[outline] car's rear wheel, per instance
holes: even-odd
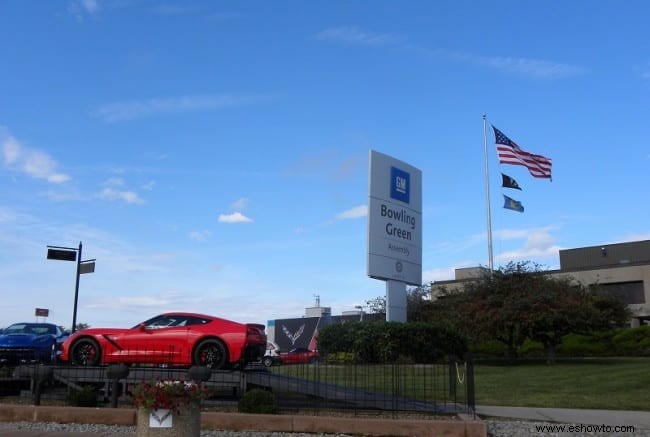
[[[74,343],[71,347],[70,351],[71,363],[76,365],[87,366],[95,366],[99,364],[100,360],[100,348],[95,340],[88,338],[82,338]]]
[[[215,339],[208,339],[200,342],[194,351],[193,360],[195,365],[204,366],[213,369],[225,369],[228,361],[228,352],[224,343]]]

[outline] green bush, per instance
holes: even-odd
[[[66,401],[68,405],[76,406],[81,407],[98,407],[98,395],[95,387],[91,385],[84,385],[81,390],[69,390],[66,397]]]
[[[501,358],[506,357],[507,353],[507,349],[504,343],[494,340],[485,341],[474,343],[469,346],[469,350],[473,353],[475,358]]]
[[[320,331],[318,341],[319,351],[327,353],[328,358],[343,356],[348,358],[355,357],[358,361],[370,363],[392,362],[427,363],[439,361],[449,355],[455,355],[462,356],[467,350],[466,341],[459,333],[446,325],[421,322],[406,323],[388,322],[349,322],[329,325]]]
[[[650,326],[640,326],[635,328],[625,329],[619,331],[614,335],[612,340],[615,346],[622,354],[629,355],[650,355]]]
[[[562,342],[557,349],[558,356],[575,357],[614,356],[618,354],[613,345],[611,339],[611,332],[602,332],[589,335],[569,334],[563,337]]]
[[[519,355],[522,357],[526,357],[530,358],[537,357],[541,357],[545,356],[545,351],[542,343],[528,339],[526,339],[519,350]]]
[[[275,395],[271,392],[266,390],[256,388],[245,393],[240,400],[238,404],[238,411],[242,413],[269,414],[277,414],[279,412]]]

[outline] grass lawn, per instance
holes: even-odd
[[[627,358],[602,358],[558,359],[556,365],[548,365],[541,361],[525,361],[512,365],[499,364],[477,361],[475,365],[475,395],[477,405],[496,405],[571,408],[634,410],[650,411],[650,358]]]

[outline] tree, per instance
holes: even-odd
[[[421,287],[413,288],[407,291],[407,320],[410,322],[436,322],[432,314],[432,303],[430,297],[430,287]]]
[[[380,296],[373,299],[366,301],[366,305],[370,314],[386,314],[386,300],[385,296]]]
[[[432,303],[430,299],[430,289],[425,286],[421,287],[414,287],[407,290],[407,321],[410,322],[422,321],[427,322],[434,322],[431,315],[432,309]],[[370,314],[386,314],[386,296],[380,296],[373,299],[366,301],[366,305]]]
[[[496,340],[506,345],[509,360],[514,362],[526,338],[541,342],[547,352],[547,362],[554,363],[555,351],[564,336],[570,333],[588,334],[624,323],[629,317],[624,304],[616,299],[590,292],[570,278],[555,278],[542,271],[538,265],[527,262],[513,262],[466,285],[463,292],[453,295],[452,300],[445,298],[436,301],[436,311],[448,317],[457,317],[456,327],[464,332],[467,337],[475,341]],[[450,302],[454,305],[452,314],[449,308]]]

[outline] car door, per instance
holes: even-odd
[[[188,359],[184,357],[189,355],[187,344],[188,327],[186,318],[181,316],[158,316],[127,331],[121,340],[124,361],[152,364],[184,364]]]

